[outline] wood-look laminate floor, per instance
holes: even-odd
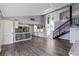
[[[33,37],[33,39],[32,40],[20,42],[8,45],[2,46],[2,52],[0,54],[2,56],[68,56],[68,53],[70,49],[72,44],[68,43],[70,42],[66,40],[54,39],[49,39],[37,37]]]

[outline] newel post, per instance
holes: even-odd
[[[70,27],[72,27],[72,6],[70,6]]]

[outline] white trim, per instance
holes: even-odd
[[[16,41],[14,41],[14,43],[24,41],[33,39],[31,38],[27,38],[29,39],[24,39]]]

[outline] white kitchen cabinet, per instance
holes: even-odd
[[[14,34],[13,36],[14,32],[13,28],[14,30],[13,25],[13,21],[7,20],[3,20],[3,24],[2,22],[3,26],[3,44],[8,44],[13,43],[13,42]]]
[[[17,42],[26,40],[30,40],[32,37],[31,30],[31,26],[27,24],[28,25],[24,24],[20,24],[19,22],[18,27],[14,26],[16,27],[15,30],[15,40],[13,41]]]
[[[0,53],[1,51],[1,46],[5,44],[8,44],[13,43],[13,22],[8,20],[0,20]]]
[[[11,43],[19,42],[20,41],[28,40],[32,38],[32,35],[31,35],[31,26],[27,24],[27,25],[23,23],[23,24],[20,24],[19,21],[3,20],[2,21],[0,25],[2,25],[0,26],[1,29],[0,29],[0,32],[2,32],[2,34],[0,33],[0,35],[2,35],[2,37],[0,37],[2,39],[2,45],[11,44]],[[19,31],[15,31],[18,30],[19,27],[22,27],[22,28],[28,28],[29,27],[29,31],[26,31],[27,29],[24,30],[24,29],[21,29],[23,31],[19,32]],[[20,39],[18,39],[19,37]],[[2,27],[1,27],[2,26]],[[20,36],[19,36],[20,35]],[[20,37],[21,37],[21,38]],[[1,41],[1,40],[0,41]]]

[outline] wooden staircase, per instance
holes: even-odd
[[[67,21],[56,29],[55,30],[53,33],[53,38],[55,38],[53,39],[58,38],[70,32],[70,20]]]
[[[66,34],[70,32],[71,31],[66,31],[68,32],[63,32],[59,35],[55,36],[54,39],[57,38],[61,37],[61,36]]]

